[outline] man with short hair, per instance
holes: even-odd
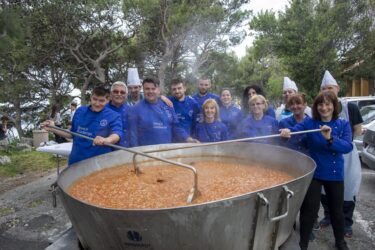
[[[356,196],[359,190],[361,179],[361,165],[357,148],[353,142],[353,149],[349,154],[344,154],[344,203],[343,208],[345,220],[344,236],[351,238],[353,233],[352,229],[353,219],[352,219],[355,207]],[[341,99],[339,99],[340,111],[339,118],[349,121],[351,128],[353,137],[362,134],[362,126],[363,120],[357,105]],[[321,85],[321,91],[332,91],[338,98],[340,88],[336,81],[327,69],[326,69]],[[324,217],[320,222],[320,227],[326,227],[330,225],[330,214],[328,208],[328,202],[326,196],[322,194],[321,202],[324,208]]]
[[[196,142],[196,140],[192,139],[179,124],[176,114],[173,108],[168,106],[159,98],[160,94],[159,84],[157,81],[147,77],[142,83],[144,92],[144,99],[135,105],[131,111],[129,119],[130,123],[130,146],[154,145],[157,144],[170,143],[173,141],[177,141]]]
[[[200,110],[201,109],[204,102],[208,99],[214,99],[217,103],[219,106],[220,102],[220,97],[217,95],[213,93],[209,92],[209,91],[211,87],[211,80],[206,77],[202,77],[198,79],[197,84],[198,91],[193,97],[197,102],[199,106]]]
[[[129,126],[128,119],[130,107],[126,102],[128,91],[127,87],[125,83],[121,81],[117,81],[112,84],[110,91],[110,100],[106,106],[107,107],[121,115],[123,130],[124,134],[123,141],[122,139],[118,144],[125,147],[129,147]]]
[[[173,79],[170,87],[172,96],[168,98],[172,101],[172,103],[179,122],[183,129],[191,136],[197,122],[198,116],[200,109],[198,103],[190,96],[185,95],[186,91],[186,85],[182,79]]]
[[[73,145],[68,164],[71,165],[77,162],[99,155],[113,151],[111,147],[104,145],[107,143],[114,144],[121,140],[123,136],[123,129],[120,115],[110,109],[105,107],[108,102],[108,91],[102,87],[96,87],[93,91],[90,100],[90,105],[86,106],[82,106],[77,109],[72,122],[71,131],[85,135],[95,139],[92,141],[77,136],[73,136],[69,133],[54,129],[48,126],[54,126],[54,122],[52,120],[48,120],[42,123],[42,126],[47,130],[66,138],[73,138]]]
[[[7,135],[8,128],[7,126],[9,118],[7,116],[3,116],[1,117],[0,132],[0,145],[6,145],[8,144]]]

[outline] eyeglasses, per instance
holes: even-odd
[[[263,103],[258,102],[256,103],[251,103],[250,107],[251,106],[259,106],[265,104]]]
[[[113,90],[112,93],[117,94],[125,95],[127,93],[124,91]]]

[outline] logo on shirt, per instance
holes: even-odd
[[[106,119],[104,119],[100,121],[100,126],[104,127],[107,126],[108,122]]]

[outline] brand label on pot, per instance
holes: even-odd
[[[125,230],[121,230],[121,232],[126,232],[126,233],[125,237],[122,237],[123,242],[124,246],[128,247],[130,249],[153,249],[153,248],[150,243],[147,230],[127,229]]]

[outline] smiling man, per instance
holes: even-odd
[[[125,147],[129,147],[129,127],[128,118],[130,110],[130,107],[126,102],[128,91],[127,87],[124,82],[120,81],[117,81],[112,84],[110,92],[110,99],[109,103],[105,106],[120,114],[121,116],[122,123],[124,135],[123,139],[118,144]]]
[[[166,143],[171,143],[172,141],[187,142],[195,142],[180,125],[175,112],[173,108],[168,106],[159,98],[160,94],[159,85],[157,81],[149,78],[143,80],[144,99],[135,105],[131,111],[129,119],[130,123],[130,145],[135,146],[150,145]]]
[[[104,146],[106,143],[115,144],[124,136],[120,114],[115,112],[110,109],[105,107],[108,102],[108,91],[102,87],[96,87],[93,91],[90,100],[90,105],[86,106],[82,106],[77,109],[73,118],[71,131],[85,135],[94,138],[94,142],[80,137],[74,136],[68,133],[48,127],[50,125],[54,125],[53,121],[49,120],[42,123],[42,126],[47,130],[69,139],[69,138],[73,138],[73,145],[71,153],[69,157],[69,165],[82,160],[102,154],[110,152],[114,149],[108,146]]]
[[[198,103],[190,96],[185,95],[186,91],[186,85],[182,79],[177,78],[172,80],[170,89],[171,89],[172,96],[168,98],[172,101],[174,109],[180,124],[186,132],[190,135],[192,135],[192,130],[193,132],[198,119],[198,114],[200,113],[200,109]]]

